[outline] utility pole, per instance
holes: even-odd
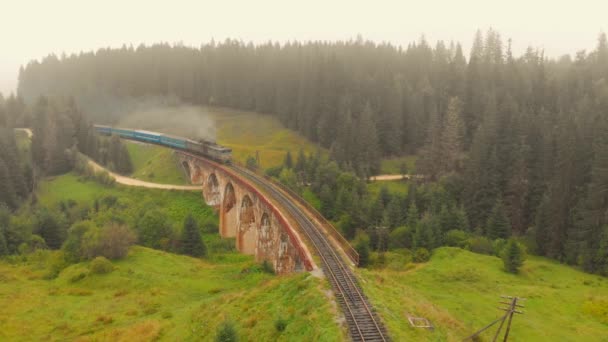
[[[501,298],[511,300],[508,302],[502,301],[499,303],[508,306],[506,307],[499,307],[500,310],[506,311],[506,313],[501,317],[482,328],[471,335],[462,340],[464,341],[471,340],[479,335],[484,331],[488,329],[496,323],[500,322],[499,328],[496,332],[492,341],[495,342],[497,341],[506,320],[507,326],[503,341],[503,342],[507,342],[514,314],[522,314],[524,312],[516,309],[525,307],[517,302],[520,301],[525,300],[525,298],[514,297],[508,296],[501,296]]]

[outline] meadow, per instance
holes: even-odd
[[[526,298],[522,303],[524,315],[515,315],[509,341],[608,341],[608,278],[584,273],[573,268],[559,264],[546,258],[529,257],[519,275],[504,273],[501,260],[496,257],[477,254],[457,248],[444,247],[435,250],[429,263],[418,264],[406,271],[384,270],[360,270],[363,287],[387,325],[394,341],[459,341],[498,318],[505,312],[498,310],[501,294]],[[411,327],[407,320],[408,315],[428,318],[434,327],[433,331]],[[491,340],[497,326],[481,335],[484,340]]]
[[[129,176],[133,178],[156,183],[181,185],[190,183],[178,162],[176,157],[171,149],[166,148],[150,144],[146,144],[124,140],[133,165],[133,172]]]
[[[47,340],[52,341],[214,341],[218,325],[226,321],[233,322],[241,341],[292,341],[297,340],[335,341],[344,339],[344,333],[334,321],[335,310],[326,299],[327,283],[308,274],[277,276],[262,272],[249,256],[228,253],[219,258],[203,260],[135,246],[124,260],[113,262],[114,270],[108,274],[94,274],[89,269],[89,261],[72,265],[62,271],[57,278],[50,280],[43,279],[51,252],[43,252],[10,262],[0,261],[0,322],[0,340],[7,341]],[[281,332],[274,327],[279,317],[287,322],[285,330]]]
[[[89,220],[100,223],[110,220],[118,220],[130,226],[148,209],[160,207],[176,230],[180,228],[185,216],[191,213],[201,226],[209,255],[203,260],[138,246],[132,247],[127,258],[113,262],[114,270],[108,274],[92,273],[89,261],[70,265],[54,277],[47,276],[54,268],[60,252],[44,250],[0,259],[0,330],[0,340],[15,341],[44,340],[107,341],[214,341],[218,325],[228,321],[234,324],[241,341],[277,340],[281,341],[304,340],[335,341],[344,339],[345,333],[336,321],[336,309],[327,298],[329,286],[325,281],[305,273],[282,276],[270,274],[250,256],[242,255],[234,250],[234,239],[220,239],[217,229],[218,216],[203,201],[199,192],[166,191],[118,186],[107,187],[70,173],[42,181],[37,194],[38,205],[53,208],[64,207],[72,203],[71,211],[91,210],[97,201],[105,209],[91,215]],[[279,319],[287,324],[282,332],[274,326]]]

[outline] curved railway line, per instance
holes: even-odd
[[[345,262],[337,253],[327,238],[306,215],[298,206],[294,205],[292,200],[270,183],[253,172],[237,166],[231,166],[230,168],[258,186],[271,195],[293,216],[317,251],[322,261],[322,268],[328,279],[344,313],[352,341],[390,341],[386,331],[363,292],[352,270],[347,266]]]

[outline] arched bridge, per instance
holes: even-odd
[[[231,168],[202,157],[182,151],[176,150],[179,161],[188,175],[192,184],[201,185],[204,200],[207,204],[216,208],[220,218],[220,233],[222,237],[231,237],[236,238],[236,247],[241,253],[253,255],[257,261],[269,260],[277,273],[287,273],[304,270],[311,271],[315,266],[312,257],[301,237],[290,220],[282,214],[278,207],[269,200],[267,195],[260,192],[251,182]]]

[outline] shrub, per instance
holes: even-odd
[[[498,239],[496,239],[493,243],[493,253],[498,256],[501,256],[502,252],[504,249],[507,243],[507,240],[500,238]]]
[[[262,270],[266,273],[270,274],[274,274],[275,272],[273,266],[269,261],[265,260],[262,263]]]
[[[361,267],[365,267],[368,265],[369,261],[370,254],[369,247],[369,242],[363,239],[362,239],[356,244],[355,249],[356,251],[359,255],[359,262],[358,266]]]
[[[236,329],[233,323],[228,321],[226,321],[220,325],[217,330],[215,341],[220,342],[234,342],[238,341],[238,336],[236,330]]]
[[[109,273],[113,271],[114,267],[112,264],[109,260],[102,256],[97,256],[92,262],[91,260],[90,266],[91,272],[94,274],[105,274]]]
[[[445,244],[448,246],[463,248],[467,248],[468,246],[468,236],[466,232],[461,230],[451,230],[446,233],[445,238]]]
[[[417,248],[415,252],[413,258],[415,262],[420,263],[428,261],[430,258],[430,252],[425,248]]]
[[[83,253],[86,257],[91,258],[98,256],[103,256],[109,259],[119,259],[124,257],[127,255],[129,247],[135,242],[135,235],[126,226],[113,223],[101,229],[98,228],[91,230],[85,234],[82,245]]]
[[[394,229],[389,235],[389,248],[393,249],[396,248],[411,248],[413,240],[412,231],[409,227],[405,226],[401,226]]]
[[[493,247],[492,243],[488,238],[479,236],[477,236],[469,239],[468,244],[469,244],[469,248],[472,252],[482,254],[492,255],[493,253]]]
[[[280,317],[276,319],[274,323],[275,328],[278,332],[282,332],[286,329],[288,322],[284,318]]]

